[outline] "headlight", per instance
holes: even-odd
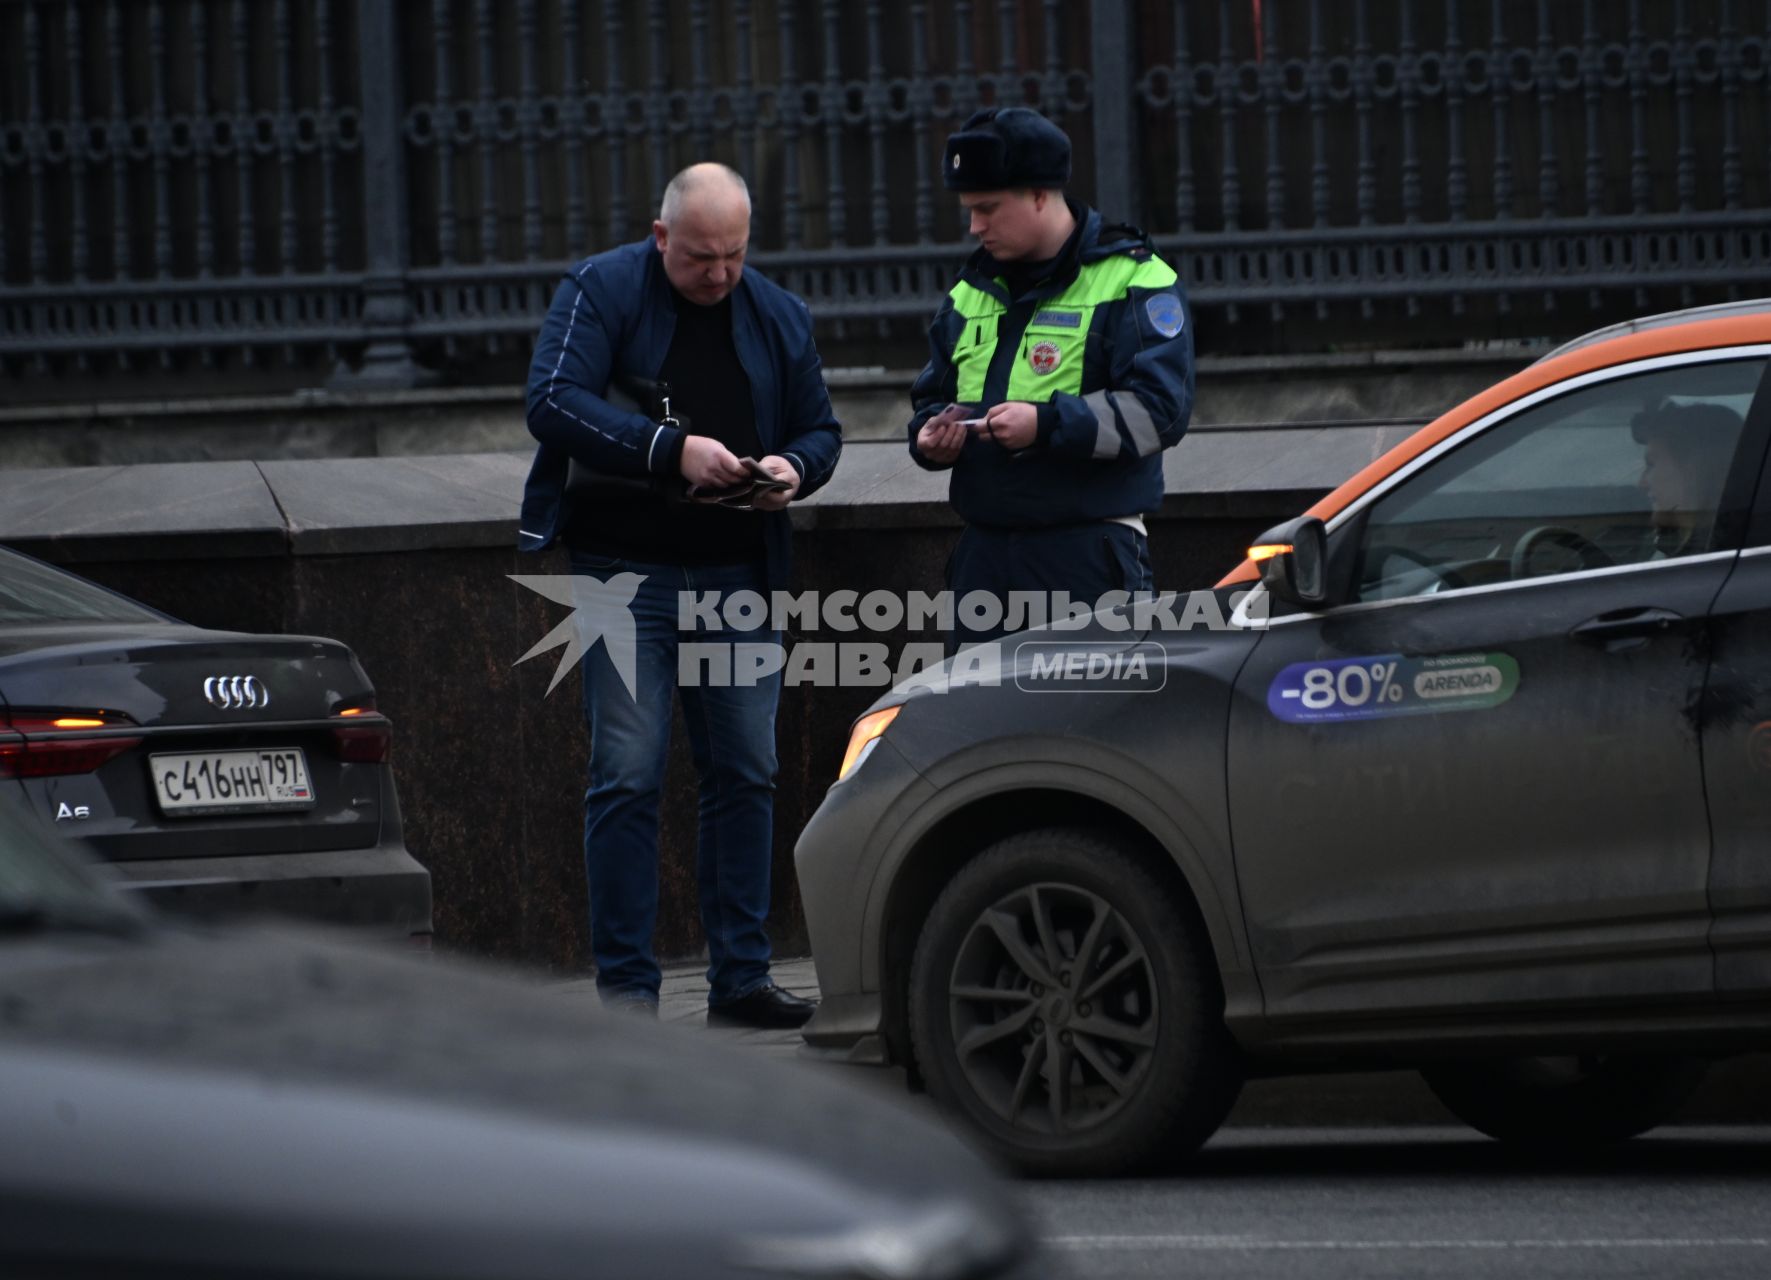
[[[908,1220],[857,1228],[841,1233],[756,1237],[742,1243],[733,1260],[741,1267],[786,1276],[876,1280],[959,1280],[964,1277],[998,1272],[1017,1250],[1017,1240],[1004,1226],[963,1205],[936,1206]]]
[[[854,727],[839,772],[838,782],[846,779],[862,762],[880,737],[903,708],[900,704],[864,716]]]

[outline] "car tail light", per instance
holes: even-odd
[[[141,736],[117,733],[118,728],[135,727],[135,722],[125,714],[98,710],[0,710],[0,777],[26,778],[91,773],[114,757],[140,744]]]
[[[331,719],[335,748],[340,759],[347,762],[378,763],[387,760],[391,741],[391,722],[377,711],[373,701],[365,699],[334,709]]]

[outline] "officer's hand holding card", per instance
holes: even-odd
[[[927,420],[919,431],[916,440],[917,448],[924,458],[938,465],[949,465],[957,460],[964,445],[968,430],[967,421],[976,417],[976,407],[959,404],[950,404],[939,413]]]

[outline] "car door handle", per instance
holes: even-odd
[[[1685,620],[1677,611],[1660,608],[1649,607],[1618,610],[1598,615],[1574,627],[1570,633],[1575,638],[1595,642],[1607,642],[1616,640],[1644,637],[1662,632]]]

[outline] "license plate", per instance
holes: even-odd
[[[316,801],[302,749],[280,748],[256,750],[229,750],[195,754],[153,754],[149,758],[156,799],[163,813],[175,816],[276,811],[311,808]]]

